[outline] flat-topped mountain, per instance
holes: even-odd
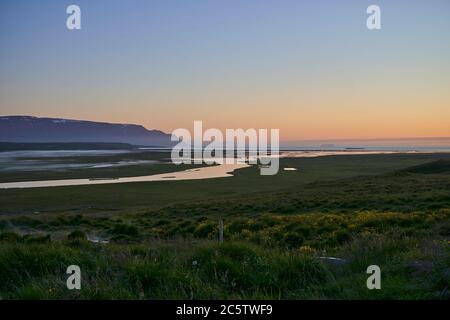
[[[161,147],[171,145],[170,135],[158,130],[149,130],[140,125],[132,124],[121,124],[54,118],[41,118],[30,116],[0,116],[0,142],[22,142],[33,143],[56,142],[103,142],[126,143],[136,145]]]

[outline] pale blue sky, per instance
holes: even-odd
[[[394,136],[435,136],[450,135],[450,0],[419,1],[415,0],[378,1],[352,0],[334,1],[266,0],[63,0],[45,1],[1,0],[0,5],[0,114],[21,114],[138,123],[168,131],[180,127],[189,127],[194,120],[204,120],[209,127],[278,127],[286,139],[381,137]],[[382,8],[382,31],[369,31],[366,27],[366,7],[374,2]],[[82,31],[67,31],[65,7],[70,4],[78,4],[82,11]],[[396,119],[390,122],[382,119]]]

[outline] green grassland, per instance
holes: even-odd
[[[127,299],[210,298],[302,299],[450,299],[450,154],[388,154],[382,155],[334,156],[314,158],[282,158],[280,167],[296,167],[299,171],[281,171],[277,176],[260,176],[256,167],[235,171],[235,177],[195,181],[173,181],[51,188],[0,190],[0,297],[7,299],[59,299],[63,298],[96,299],[123,298]],[[72,264],[80,265],[83,275],[83,288],[79,291],[68,291],[65,286],[65,268]],[[373,263],[382,269],[382,290],[368,290],[366,286],[366,268]],[[217,244],[218,219],[225,221],[225,243]],[[131,176],[136,168],[121,167],[117,173],[109,172],[108,175]],[[95,236],[110,240],[107,245],[86,241],[86,236]],[[337,257],[343,259],[338,265],[320,257]],[[42,177],[43,172],[35,172],[30,178]],[[61,172],[58,177],[63,179],[67,173]],[[82,170],[86,175],[94,173]]]

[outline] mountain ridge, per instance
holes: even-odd
[[[53,142],[103,142],[126,143],[135,145],[165,147],[173,144],[170,140],[171,135],[155,129],[150,130],[141,125],[121,123],[114,123],[94,121],[61,118],[39,117],[24,115],[12,115],[8,116],[0,116],[0,142],[40,143]]]

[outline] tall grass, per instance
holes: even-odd
[[[346,260],[343,266],[329,265],[320,261],[317,252],[302,249],[282,251],[263,247],[248,243],[231,241],[223,244],[207,241],[194,242],[182,240],[170,241],[154,241],[136,244],[120,244],[98,245],[80,239],[34,244],[5,240],[0,243],[0,296],[4,299],[208,299],[216,298],[229,299],[256,299],[269,298],[273,299],[300,298],[312,299],[411,298],[448,298],[450,255],[449,244],[444,242],[422,242],[406,237],[392,238],[381,235],[368,235],[353,239],[333,253]],[[365,282],[367,277],[365,270],[369,264],[378,264],[382,270],[383,288],[379,291],[367,290]],[[69,291],[66,287],[66,267],[73,264],[79,265],[82,271],[82,290]]]

